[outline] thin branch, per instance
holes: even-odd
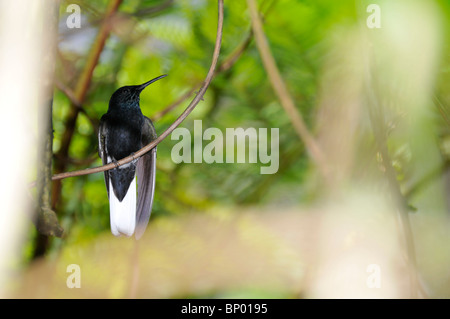
[[[248,5],[250,12],[255,40],[265,69],[267,73],[272,86],[282,106],[289,117],[294,128],[299,137],[305,144],[305,146],[309,153],[323,175],[327,176],[328,169],[322,152],[318,144],[315,140],[313,136],[309,131],[301,115],[297,109],[291,97],[276,65],[276,62],[272,54],[266,37],[263,28],[261,20],[256,4],[256,0],[247,0]]]
[[[92,127],[96,130],[99,124],[99,120],[89,115],[82,103],[78,100],[73,91],[58,79],[55,79],[54,82],[55,87],[63,93],[69,100],[73,108],[78,108],[78,112],[80,112],[84,114],[88,119],[91,123]],[[55,157],[60,159],[63,158],[61,154],[56,154]]]
[[[155,147],[169,135],[192,111],[202,99],[214,75],[220,52],[223,23],[223,0],[218,0],[218,25],[215,46],[211,65],[205,80],[202,86],[194,98],[182,114],[156,139],[138,151],[134,154],[120,160],[115,163],[111,163],[106,165],[77,171],[68,172],[57,174],[52,177],[53,180],[58,180],[70,177],[85,175],[106,171],[128,163],[138,158],[148,152]]]
[[[200,83],[196,85],[191,89],[180,97],[180,98],[152,116],[151,118],[154,122],[158,120],[174,109],[190,97],[191,97],[193,93],[197,91],[200,86]]]
[[[171,7],[172,6],[174,1],[172,0],[166,0],[166,1],[160,4],[153,7],[145,8],[135,12],[133,15],[137,17],[149,16],[153,16]]]
[[[72,90],[59,80],[60,79],[55,78],[54,83],[57,89],[64,93],[74,107],[75,106],[81,108],[82,106],[81,102],[78,99],[75,95],[75,94]]]
[[[117,11],[119,7],[123,0],[115,0],[110,3],[107,9],[104,22],[100,27],[99,32],[95,41],[92,49],[89,56],[84,69],[77,84],[75,95],[80,102],[84,101],[86,95],[91,81],[93,72],[97,64],[111,30],[111,24],[113,20],[112,18]]]
[[[242,43],[226,58],[219,64],[214,73],[214,77],[221,73],[228,71],[237,61],[248,47],[250,42],[252,38],[252,34],[251,29],[248,34]],[[166,107],[152,116],[151,119],[155,121],[159,120],[161,118],[174,109],[190,97],[193,93],[197,91],[201,84],[202,83],[197,83],[199,84],[193,86],[193,88],[184,94],[177,100]]]
[[[215,75],[229,70],[237,61],[242,55],[249,46],[253,37],[253,33],[250,29],[246,37],[240,45],[225,59],[222,62],[219,66],[215,73]]]

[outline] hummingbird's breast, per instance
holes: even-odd
[[[141,132],[143,117],[141,114],[134,114],[131,112],[122,112],[119,114],[111,114],[108,117],[108,135],[106,141],[106,150],[109,156],[115,160],[118,160],[128,156],[133,153],[138,151],[142,147],[141,136]]]

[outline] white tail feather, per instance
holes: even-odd
[[[136,219],[136,177],[134,177],[126,194],[121,203],[114,193],[112,186],[111,179],[109,181],[109,189],[110,215],[111,231],[114,236],[118,236],[123,235],[128,237],[132,235],[135,231]]]

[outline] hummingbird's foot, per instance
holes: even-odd
[[[119,162],[116,160],[111,161],[114,163],[116,169],[120,167]]]
[[[199,91],[198,91],[193,92],[197,95],[200,93],[200,89]],[[204,101],[204,97],[202,94],[201,101]]]

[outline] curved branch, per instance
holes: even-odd
[[[296,132],[299,137],[304,143],[306,148],[323,175],[327,178],[328,172],[327,164],[322,151],[319,145],[316,141],[314,137],[309,131],[303,117],[297,109],[293,100],[280,73],[270,49],[262,24],[255,0],[247,0],[251,18],[254,36],[259,53],[270,82],[279,100],[281,105],[289,117]]]
[[[52,177],[52,180],[58,180],[70,177],[86,175],[106,171],[128,163],[138,158],[148,152],[155,147],[169,135],[193,110],[202,99],[214,75],[215,70],[219,57],[221,44],[223,23],[223,0],[218,0],[218,23],[216,39],[214,51],[211,65],[205,80],[202,86],[199,90],[196,96],[181,115],[156,139],[141,149],[133,155],[124,158],[116,162],[101,166],[77,171],[68,172],[57,174]]]

